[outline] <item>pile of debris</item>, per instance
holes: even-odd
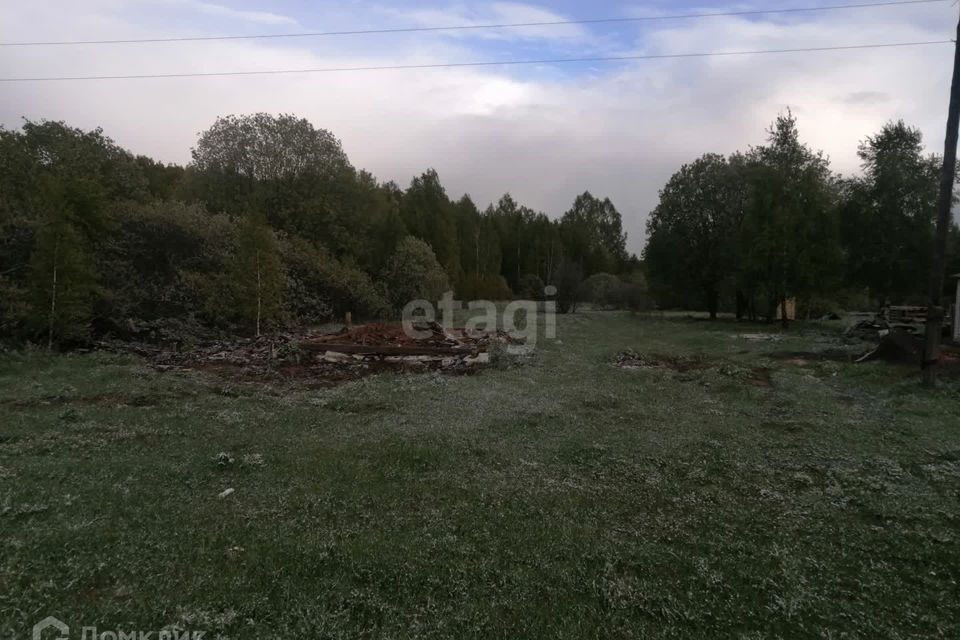
[[[879,317],[874,317],[860,319],[849,326],[844,333],[845,337],[867,340],[877,339],[889,333],[890,327],[886,321]]]
[[[408,335],[399,324],[374,324],[345,328],[336,333],[282,333],[250,339],[219,340],[197,347],[185,348],[181,345],[160,346],[122,341],[99,342],[96,347],[104,350],[135,354],[148,360],[159,370],[202,371],[240,380],[305,380],[312,386],[326,387],[384,371],[439,371],[452,374],[473,372],[492,362],[492,354],[499,348],[523,343],[502,331],[468,332],[463,329],[446,329],[435,323],[414,325],[416,333]]]
[[[874,316],[860,316],[845,332],[845,336],[866,339],[873,339],[882,338],[891,332],[897,331],[916,336],[921,336],[925,333],[926,325],[927,307],[915,306],[887,306]],[[944,327],[949,327],[949,317],[944,318]]]
[[[254,377],[265,376],[290,363],[298,364],[299,343],[305,336],[291,333],[281,333],[255,338],[238,338],[211,340],[198,345],[165,342],[159,345],[145,342],[136,342],[121,340],[105,340],[94,343],[97,349],[111,352],[137,355],[147,360],[159,371],[184,370],[197,370],[228,374],[241,372],[246,376]]]
[[[160,369],[190,368],[209,369],[241,367],[249,368],[253,373],[263,373],[270,370],[278,364],[288,360],[296,354],[296,346],[302,337],[291,333],[281,333],[268,336],[246,339],[223,340],[192,348],[172,350],[160,350],[151,358],[155,366]]]
[[[915,366],[921,366],[923,362],[925,349],[924,340],[920,337],[902,330],[896,329],[883,336],[877,347],[856,360],[856,363],[861,363],[879,360],[891,363]],[[940,364],[954,369],[960,362],[960,348],[947,344],[941,344]]]
[[[327,363],[345,363],[360,362],[394,366],[403,369],[440,369],[451,372],[463,371],[475,366],[489,364],[491,360],[491,346],[496,344],[513,345],[523,343],[501,330],[486,332],[469,332],[464,329],[446,328],[434,322],[413,324],[410,334],[399,325],[375,324],[345,329],[338,334],[304,340],[298,345],[303,352],[318,354],[317,358]]]
[[[894,330],[882,336],[877,347],[854,361],[859,364],[876,360],[880,360],[892,363],[918,366],[922,363],[924,351],[924,344],[922,340],[907,332],[900,330]]]

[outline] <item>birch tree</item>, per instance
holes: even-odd
[[[242,319],[253,324],[256,337],[260,336],[264,327],[280,320],[284,290],[285,277],[274,233],[267,224],[262,214],[253,213],[246,215],[240,226],[236,253],[231,262],[229,276],[236,310]]]
[[[97,285],[91,236],[102,225],[98,191],[90,185],[78,182],[68,183],[52,178],[44,180],[42,204],[43,215],[39,223],[30,260],[30,289],[33,311],[31,315],[36,329],[44,334],[48,350],[52,350],[55,342],[82,338],[88,332]]]

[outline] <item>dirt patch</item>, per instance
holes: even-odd
[[[683,382],[706,381],[709,374],[719,375],[748,385],[764,388],[773,387],[772,370],[766,367],[745,367],[729,361],[711,360],[699,355],[691,356],[644,354],[631,350],[627,350],[616,355],[613,362],[616,367],[623,369],[661,369],[677,374],[677,379]]]
[[[725,378],[730,379],[748,385],[761,388],[770,388],[774,386],[774,383],[772,375],[773,371],[769,368],[765,367],[747,367],[731,362],[725,362],[715,366],[715,371]]]
[[[711,363],[701,356],[685,356],[650,354],[644,354],[631,350],[626,350],[614,356],[614,365],[623,369],[664,368],[680,373],[704,369],[710,367]]]
[[[768,368],[761,367],[753,369],[750,376],[746,381],[751,385],[764,388],[768,388],[773,386],[772,371]]]

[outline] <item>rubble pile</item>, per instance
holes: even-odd
[[[301,341],[299,346],[305,352],[317,354],[317,359],[329,363],[343,363],[358,362],[390,365],[404,369],[440,369],[451,373],[490,363],[492,346],[498,344],[509,345],[522,343],[501,330],[486,332],[469,332],[464,329],[445,328],[436,322],[413,324],[414,333],[409,334],[398,325],[374,324],[344,330],[338,334]]]
[[[283,333],[255,338],[213,341],[202,346],[185,348],[181,345],[158,346],[149,344],[115,341],[97,343],[100,349],[137,355],[148,359],[158,370],[197,370],[245,380],[305,379],[315,386],[328,386],[384,371],[439,371],[452,374],[473,372],[492,362],[492,354],[498,347],[522,343],[503,331],[468,332],[464,329],[446,329],[435,322],[414,325],[417,335],[408,335],[399,324],[374,324],[345,328],[334,334],[302,333]]]
[[[844,333],[845,337],[867,340],[877,340],[890,333],[890,326],[886,321],[881,318],[867,318],[865,319],[859,319],[847,328]]]

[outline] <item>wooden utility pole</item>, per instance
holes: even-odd
[[[929,300],[926,328],[926,336],[923,367],[923,385],[931,388],[936,385],[943,326],[944,312],[941,301],[946,269],[946,252],[948,233],[952,217],[953,196],[955,180],[957,146],[960,127],[960,21],[958,21],[957,34],[944,152],[938,203],[938,213],[933,262],[931,266]]]

